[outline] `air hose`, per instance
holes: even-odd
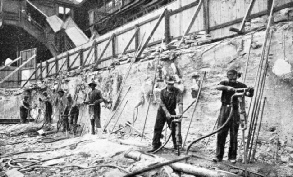
[[[233,106],[231,110],[228,118],[222,126],[216,130],[208,134],[193,141],[188,145],[186,152],[187,155],[192,145],[200,141],[201,140],[213,135],[217,133],[223,129],[228,123],[231,119],[233,115],[234,111]],[[231,98],[231,105],[233,105],[233,102],[234,98],[236,95],[234,94]]]

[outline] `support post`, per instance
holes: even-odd
[[[203,5],[203,19],[204,27],[206,34],[209,34],[210,33],[210,29],[209,16],[209,10],[210,0],[204,0]]]
[[[148,43],[152,37],[159,25],[165,15],[167,9],[164,10],[164,11],[160,16],[156,24],[152,30],[150,34],[143,45],[139,50],[137,53],[137,56],[136,56],[134,61],[137,61],[145,48],[147,47]]]
[[[98,57],[98,53],[97,46],[98,46],[96,40],[94,42],[94,63],[96,63],[98,58],[96,57]]]
[[[138,25],[136,29],[137,29],[137,30],[135,34],[134,35],[135,40],[134,38],[135,41],[135,50],[138,51],[139,43],[139,41],[140,29]]]
[[[270,15],[270,11],[272,7],[273,3],[273,0],[268,0],[267,5],[267,15],[269,16]],[[272,25],[274,22],[274,18],[272,18],[271,23]]]
[[[97,67],[99,63],[99,62],[102,58],[107,49],[115,34],[112,34],[112,35],[108,41],[101,54],[98,60],[95,65],[95,67]]]
[[[58,63],[58,59],[59,58],[55,57],[55,75],[59,74],[58,73],[59,64]]]
[[[199,13],[204,0],[200,0],[200,1],[197,7],[195,12],[192,17],[191,21],[189,23],[188,27],[184,33],[183,37],[184,36],[188,35],[188,34],[196,19]]]
[[[168,44],[169,44],[171,40],[170,37],[170,11],[168,10],[166,10],[165,15],[165,43]]]
[[[84,61],[83,54],[83,49],[81,48],[79,52],[80,52],[80,65],[82,69],[84,65],[83,59]]]
[[[137,35],[139,31],[139,27],[136,27],[135,31],[131,38],[124,49],[122,53],[122,55],[126,53],[133,40],[135,39],[135,47],[137,50],[138,44],[138,35]]]
[[[113,34],[112,43],[112,57],[115,58],[116,56],[116,36],[117,35]]]
[[[37,81],[38,71],[37,72],[38,69],[36,57],[35,56],[34,61],[35,75],[35,81]]]
[[[42,80],[43,79],[42,74],[44,70],[43,71],[43,66],[41,61],[40,64],[40,73],[38,78],[40,78]]]
[[[68,51],[67,53],[67,59],[66,60],[67,64],[66,62],[67,66],[67,70],[70,71],[70,55]]]
[[[49,64],[47,60],[46,62],[46,76],[48,76],[49,72]]]

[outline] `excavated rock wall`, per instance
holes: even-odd
[[[191,95],[192,79],[191,77],[194,72],[198,72],[202,76],[204,71],[207,71],[207,75],[203,85],[203,89],[190,129],[190,135],[187,140],[188,142],[211,131],[217,119],[220,106],[220,97],[221,93],[213,88],[221,81],[227,78],[225,76],[228,68],[232,65],[237,67],[239,71],[244,72],[248,53],[251,36],[252,34],[226,39],[219,42],[201,46],[195,46],[196,42],[189,44],[183,44],[180,49],[176,50],[165,51],[165,54],[175,53],[178,57],[173,60],[165,59],[159,63],[165,69],[165,73],[170,74],[174,73],[174,65],[178,68],[182,76],[182,81],[185,88],[184,97],[184,109],[194,100]],[[264,94],[267,98],[261,134],[262,137],[271,137],[271,127],[275,127],[277,133],[283,141],[292,145],[293,140],[292,138],[293,134],[291,118],[293,114],[292,107],[292,77],[289,73],[284,76],[278,76],[276,70],[272,70],[277,60],[284,60],[291,65],[292,63],[292,33],[293,24],[291,23],[280,23],[275,25],[271,47],[270,65]],[[140,62],[134,64],[127,79],[120,97],[121,105],[117,108],[117,112],[108,128],[111,131],[115,122],[119,118],[116,128],[120,124],[124,125],[126,121],[132,121],[137,115],[137,120],[134,124],[135,128],[142,131],[146,117],[147,117],[145,132],[147,136],[152,137],[158,103],[156,98],[147,99],[151,88],[151,83],[155,75],[155,69],[158,64],[156,59],[148,61]],[[106,99],[111,100],[115,103],[119,87],[126,74],[129,64],[118,65],[114,70],[98,72],[84,72],[78,76],[69,78],[61,82],[61,88],[65,89],[73,96],[78,95],[76,100],[80,105],[80,110],[79,123],[83,124],[87,127],[85,132],[89,131],[89,119],[87,111],[87,107],[81,104],[85,98],[88,91],[87,83],[94,79],[98,84],[98,88],[102,90]],[[262,46],[264,39],[264,31],[253,32],[253,49],[252,49],[248,67],[247,80],[245,83],[249,86],[253,86],[261,54]],[[42,97],[39,93],[44,90],[48,91],[53,101],[56,94],[52,91],[58,84],[58,80],[47,80],[45,85],[43,84],[42,89],[33,90],[32,95],[33,105],[39,105],[40,106],[32,111],[33,117],[37,118],[38,110],[42,108],[37,98]],[[18,118],[18,113],[21,96],[18,96],[7,103],[2,100],[0,104],[5,107],[5,116]],[[102,125],[103,127],[114,112],[106,107],[102,107]],[[185,114],[188,118],[183,120],[182,127],[182,134],[185,136],[192,113],[193,106]],[[158,97],[158,91],[165,86],[164,82],[158,82],[155,90]],[[145,98],[144,104],[138,107],[138,114],[134,111],[137,104],[142,101],[142,94]],[[123,101],[123,96],[126,92],[128,87],[132,87]],[[150,110],[147,112],[149,101],[151,101]],[[121,113],[123,107],[127,100],[127,104],[123,112]],[[246,102],[249,103],[250,99],[249,97]]]

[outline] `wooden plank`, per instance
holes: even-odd
[[[19,61],[20,59],[21,61],[21,57],[19,57],[15,59],[8,64],[0,68],[0,71],[4,69],[8,66],[9,66],[14,63]]]
[[[49,72],[49,63],[50,62],[46,61],[46,78],[48,76]]]
[[[65,61],[63,63],[59,69],[60,70],[55,70],[59,72],[64,68],[62,67],[66,66],[64,65],[67,64],[67,57],[66,57]],[[67,51],[67,56],[69,55]],[[62,57],[62,59],[63,59],[63,58]],[[60,60],[61,60],[61,59],[60,58]]]
[[[204,19],[203,21],[204,29],[207,35],[208,34],[210,33],[210,28],[209,30],[210,24],[209,25],[210,20],[209,22],[210,17],[209,15],[210,11],[209,10],[210,0],[204,0],[203,9],[203,19]]]
[[[239,31],[243,31],[244,27],[245,27],[245,23],[247,20],[247,19],[251,14],[252,9],[255,3],[255,0],[251,0],[249,6],[243,19],[241,23],[241,25],[239,29]]]
[[[29,62],[33,60],[34,58],[35,60],[36,55],[33,55],[33,56],[23,63],[16,69],[7,76],[2,80],[0,81],[0,85],[1,84],[11,77],[11,76],[17,72]],[[37,66],[35,69],[36,72],[37,68]]]
[[[97,67],[99,63],[99,62],[102,58],[107,49],[113,38],[115,34],[113,33],[111,37],[108,41],[103,50],[101,53],[101,54],[96,64],[95,63],[95,67]]]
[[[67,59],[66,57],[67,70],[70,71],[70,57],[69,52],[67,52],[67,57],[66,55]]]
[[[135,48],[137,48],[138,44],[137,45],[138,39],[138,35],[137,35],[139,31],[139,27],[136,27],[135,31],[131,38],[124,49],[122,53],[122,55],[125,54],[131,44],[134,39],[136,39],[135,42]]]
[[[94,43],[94,63],[96,63],[98,58],[98,53],[97,46],[98,48],[97,44],[97,43],[98,42],[94,41],[95,45]]]
[[[112,39],[112,57],[115,58],[116,56],[116,37],[115,32]]]
[[[59,64],[58,63],[58,59],[59,58],[55,57],[55,73],[57,76],[58,72]],[[52,68],[53,68],[53,67],[52,66]]]
[[[200,0],[195,12],[193,16],[192,17],[191,21],[190,21],[188,26],[184,33],[184,36],[186,36],[189,32],[191,28],[194,23],[195,19],[197,18],[198,14],[200,11],[201,7],[203,3],[203,0]]]
[[[35,77],[36,71],[36,69],[26,81],[21,88],[22,88],[31,80],[34,75]],[[36,79],[35,78],[35,80],[36,80]]]
[[[88,59],[93,49],[95,50],[94,53],[95,52],[96,54],[96,50],[95,48],[96,44],[96,40],[94,40],[94,42],[92,44],[86,57],[84,60],[84,65],[86,65]]]
[[[79,58],[80,52],[78,52],[78,54],[75,58],[71,64],[69,68],[71,68],[71,70],[73,70],[72,66],[73,66],[77,59]]]
[[[152,30],[150,34],[145,42],[141,48],[138,52],[136,58],[135,56],[135,61],[137,61],[137,60],[140,56],[144,50],[147,46],[148,43],[158,27],[160,23],[165,15],[166,9],[165,10],[160,16],[156,24]]]
[[[81,47],[80,51],[79,56],[80,54],[80,65],[82,69],[84,65],[83,59],[84,61],[83,50]]]
[[[168,44],[169,44],[171,40],[170,37],[170,11],[168,10],[166,10],[165,17],[165,43]]]

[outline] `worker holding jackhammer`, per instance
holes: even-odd
[[[244,84],[236,80],[242,75],[233,69],[230,70],[228,70],[227,75],[228,80],[221,81],[215,88],[222,91],[221,99],[222,105],[220,109],[220,113],[218,119],[218,128],[222,126],[226,121],[229,117],[231,109],[233,109],[233,113],[231,118],[224,128],[218,132],[217,136],[217,140],[216,155],[213,159],[214,162],[218,162],[222,161],[224,154],[224,150],[226,139],[229,131],[230,135],[230,142],[229,149],[228,158],[231,163],[235,163],[237,155],[237,146],[238,148],[237,141],[238,133],[240,122],[240,115],[238,109],[239,108],[238,103],[238,97],[233,98],[233,104],[231,104],[231,99],[234,94],[238,88],[246,88],[248,87]]]
[[[104,103],[108,104],[111,103],[111,102],[104,99],[100,90],[96,89],[97,84],[96,84],[94,80],[87,85],[92,89],[88,94],[87,101],[84,102],[84,104],[88,104],[89,108],[89,112],[91,125],[91,132],[94,136],[95,132],[95,126],[98,130],[98,128],[101,128],[101,116],[100,118],[101,112],[101,108],[100,103],[104,102]]]
[[[174,148],[176,150],[178,146],[177,147],[177,143],[182,144],[182,141],[181,132],[177,132],[179,133],[178,138],[180,139],[176,139],[175,132],[175,125],[171,116],[176,114],[175,110],[177,105],[178,105],[179,113],[178,115],[182,115],[183,111],[183,99],[181,91],[178,88],[174,87],[175,79],[173,76],[167,76],[166,81],[167,87],[161,91],[160,96],[160,104],[159,108],[157,112],[156,121],[154,129],[154,132],[152,144],[152,149],[148,151],[150,153],[154,152],[160,148],[162,144],[161,144],[160,140],[162,132],[163,129],[166,122],[171,130],[171,134]]]

